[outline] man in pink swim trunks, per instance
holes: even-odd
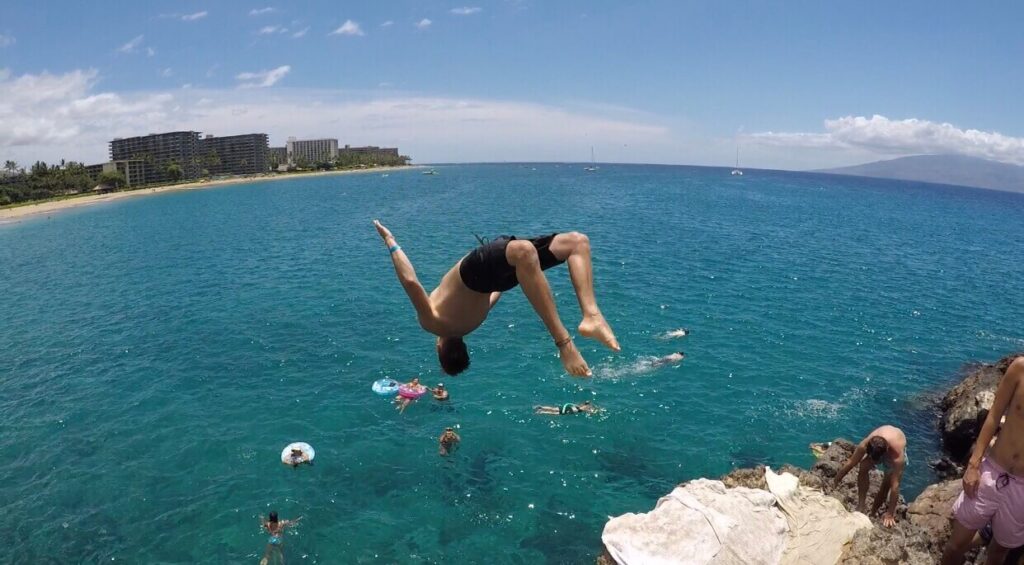
[[[1018,357],[1008,367],[999,385],[991,408],[980,432],[963,478],[963,492],[952,507],[955,520],[952,534],[946,546],[942,560],[943,565],[957,565],[963,563],[963,556],[970,546],[976,532],[992,521],[993,539],[989,546],[987,561],[989,565],[1002,564],[1009,550],[1024,545],[1024,385],[1024,357]],[[1004,415],[1005,420],[991,449],[987,449]]]

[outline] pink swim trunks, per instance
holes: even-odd
[[[969,529],[976,530],[982,529],[988,522],[992,522],[993,536],[996,542],[1004,548],[1014,548],[1024,545],[1024,478],[1009,474],[990,458],[985,457],[980,467],[980,479],[976,495],[973,499],[962,493],[953,505],[953,514],[958,522]]]

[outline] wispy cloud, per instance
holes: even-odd
[[[432,20],[425,18],[414,25],[419,29],[422,30],[429,28],[432,24]]]
[[[395,23],[391,20],[388,20],[380,24],[380,27],[384,28],[392,26]]]
[[[281,33],[287,33],[288,29],[277,25],[269,25],[263,27],[257,31],[257,34],[264,35],[269,35]]]
[[[244,72],[236,75],[236,79],[240,81],[239,88],[258,88],[269,87],[274,85],[290,72],[290,65],[284,65],[274,69],[255,72]]]
[[[365,34],[358,23],[350,19],[345,21],[342,25],[329,34],[331,35],[365,36]]]
[[[135,52],[142,42],[144,38],[144,35],[139,35],[134,38],[121,46],[117,50],[118,52],[125,53],[131,53]]]
[[[147,56],[151,57],[155,55],[156,54],[156,50],[155,49],[151,47],[146,47]]]
[[[168,67],[163,69],[160,74],[165,78],[173,76],[173,71],[172,69]]]
[[[450,13],[457,15],[470,15],[482,12],[482,8],[478,7],[460,7],[450,10]]]
[[[207,10],[181,16],[181,21],[193,21],[205,18],[208,14]]]
[[[7,34],[0,34],[0,48],[7,47],[16,43],[16,40],[14,36]]]
[[[746,135],[745,139],[760,145],[825,149],[856,149],[880,156],[900,156],[920,154],[958,154],[1024,165],[1024,138],[1008,136],[995,132],[959,128],[949,123],[940,123],[919,119],[892,120],[883,116],[875,115],[869,118],[862,116],[848,116],[824,121],[825,132],[763,132]]]
[[[0,75],[0,139],[0,152],[17,161],[51,160],[65,158],[90,162],[105,160],[108,140],[151,132],[190,129],[221,134],[249,129],[268,133],[275,143],[291,135],[338,137],[340,131],[359,144],[394,145],[420,161],[559,160],[590,158],[580,139],[609,140],[634,148],[662,149],[675,155],[667,127],[642,120],[614,118],[577,109],[512,101],[458,98],[362,94],[316,89],[280,89],[271,97],[258,89],[215,89],[168,87],[162,90],[116,93],[99,91],[99,74],[94,70],[81,70],[59,75]],[[271,70],[248,74],[238,80],[264,83]],[[600,154],[613,158],[608,150]],[[528,136],[531,144],[521,143]]]
[[[309,31],[310,27],[306,27],[292,34],[293,39],[294,38],[299,38],[304,37],[307,33]]]
[[[276,12],[276,9],[268,6],[263,8],[250,10],[249,15],[252,16],[257,16]]]

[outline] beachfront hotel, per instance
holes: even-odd
[[[294,137],[289,137],[286,144],[287,162],[293,165],[301,163],[309,164],[313,164],[321,162],[333,162],[338,156],[338,139],[326,139],[298,140]]]
[[[376,159],[383,160],[387,158],[399,158],[399,153],[398,148],[385,148],[374,146],[352,147],[346,144],[343,148],[338,150],[338,154],[339,158],[350,156],[365,157],[371,159]]]
[[[141,178],[136,180],[131,185],[169,182],[176,179],[169,172],[170,165],[175,164],[181,168],[181,179],[193,179],[199,177],[201,169],[198,159],[199,155],[199,132],[191,131],[178,131],[126,138],[117,138],[110,142],[110,161],[139,161],[143,162]]]
[[[270,167],[268,135],[263,133],[246,134],[218,137],[209,134],[200,140],[200,160],[201,168],[206,170],[210,175],[246,175],[266,173]]]

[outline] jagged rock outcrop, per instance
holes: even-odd
[[[909,505],[901,499],[896,511],[897,525],[892,528],[882,527],[878,516],[870,517],[876,526],[856,532],[839,563],[857,565],[931,565],[938,562],[951,530],[951,512],[953,503],[960,493],[963,466],[991,406],[997,386],[1010,363],[1021,354],[1006,357],[993,364],[980,364],[972,366],[963,380],[945,395],[940,404],[941,417],[939,424],[944,448],[948,453],[931,464],[941,482],[929,486]],[[835,476],[853,452],[855,445],[846,439],[837,439],[821,449],[819,457],[809,470],[786,465],[777,471],[791,473],[799,479],[800,485],[819,489],[841,501],[848,510],[855,510],[857,505],[856,469],[852,470],[838,486],[834,482]],[[764,467],[736,469],[720,479],[726,486],[767,489]],[[869,507],[880,485],[883,473],[872,469],[867,503]],[[984,549],[967,554],[966,564],[980,564],[985,562]],[[1024,565],[1024,547],[1011,553],[1006,564]],[[613,565],[614,561],[605,552],[598,560],[599,565]]]
[[[995,364],[980,364],[972,367],[966,378],[947,393],[940,403],[941,413],[940,426],[944,447],[949,453],[953,460],[962,464],[967,458],[983,423],[993,402],[995,391],[1002,376],[1011,362],[1023,353],[1004,357]]]

